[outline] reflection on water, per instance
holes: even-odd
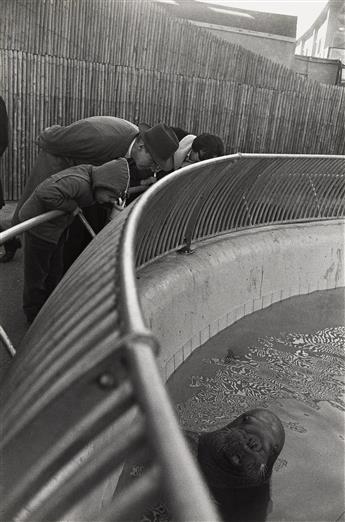
[[[200,350],[199,355],[203,364],[213,365],[216,369],[215,375],[209,376],[194,372],[201,365],[196,357],[184,364],[192,364],[189,387],[195,392],[185,401],[177,404],[177,410],[181,425],[188,429],[200,431],[212,428],[217,429],[245,411],[259,406],[263,407],[274,404],[282,406],[284,399],[294,399],[318,411],[320,401],[328,401],[334,407],[344,411],[343,385],[341,380],[345,367],[344,355],[345,327],[338,327],[315,332],[311,335],[295,333],[290,333],[281,338],[267,337],[259,339],[257,345],[249,347],[247,353],[239,355],[228,349],[222,358],[215,357],[204,359]],[[288,421],[287,427],[302,433],[307,430],[296,422]]]
[[[337,520],[344,510],[344,390],[343,381],[345,366],[344,356],[345,326],[332,326],[308,332],[282,330],[284,334],[262,336],[240,350],[226,342],[226,331],[221,332],[223,343],[214,343],[215,337],[194,353],[172,377],[168,384],[169,391],[176,405],[176,410],[183,428],[198,432],[218,429],[245,411],[257,407],[269,407],[282,421],[286,434],[285,447],[275,463],[271,483],[271,500],[268,488],[250,500],[243,491],[236,493],[240,511],[235,510],[233,520],[258,520],[325,522]],[[228,513],[234,509],[234,504],[227,493],[222,499],[218,499]],[[254,508],[241,516],[241,504]],[[228,327],[228,339],[232,339],[230,327]],[[246,329],[241,339],[245,343]]]

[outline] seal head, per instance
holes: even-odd
[[[237,488],[259,486],[269,481],[273,469],[273,465],[282,449],[285,441],[285,433],[281,422],[277,416],[269,410],[258,408],[246,412],[224,427],[216,431],[201,434],[199,438],[197,459],[209,485],[218,488]]]

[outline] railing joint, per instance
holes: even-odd
[[[189,248],[191,247],[187,245],[177,250],[177,251],[178,254],[182,254],[189,255],[194,253],[195,251],[195,249]]]

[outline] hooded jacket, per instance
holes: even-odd
[[[51,210],[63,210],[67,214],[32,228],[29,233],[46,241],[57,244],[64,230],[71,224],[74,218],[73,212],[78,207],[83,208],[88,207],[96,203],[94,192],[97,187],[105,188],[116,198],[125,196],[129,185],[129,168],[126,158],[121,158],[97,167],[90,165],[80,165],[66,169],[51,176],[38,185],[32,194],[23,205],[19,213],[20,222]]]

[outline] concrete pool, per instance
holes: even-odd
[[[192,431],[215,430],[226,424],[243,412],[254,407],[267,407],[278,415],[284,426],[286,434],[285,447],[275,463],[271,484],[271,499],[266,520],[332,522],[344,520],[344,349],[345,341],[344,304],[344,288],[339,288],[288,299],[245,317],[217,334],[196,350],[170,377],[167,384],[182,427]]]

